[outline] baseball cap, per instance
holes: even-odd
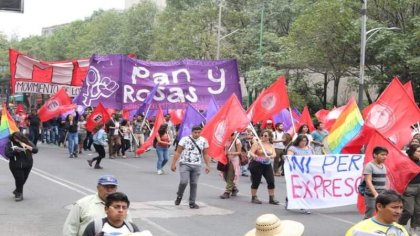
[[[116,178],[114,176],[110,175],[105,175],[101,176],[98,180],[98,184],[103,185],[113,185],[118,186],[118,182]]]

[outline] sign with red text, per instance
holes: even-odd
[[[362,177],[364,155],[360,154],[336,154],[332,155],[319,155],[297,156],[286,156],[286,160],[284,168],[287,189],[288,205],[288,209],[315,209],[335,207],[356,204],[358,191],[357,186],[361,183]]]

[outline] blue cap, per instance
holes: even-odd
[[[113,185],[118,186],[118,182],[116,178],[114,176],[110,175],[104,175],[100,177],[98,181],[98,184],[103,185]]]

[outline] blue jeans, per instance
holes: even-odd
[[[157,170],[161,170],[165,165],[168,161],[169,157],[169,148],[168,148],[157,146],[156,149],[157,154],[158,158],[157,165]]]
[[[58,126],[52,126],[50,132],[50,141],[55,144],[57,143],[59,138],[58,137]]]
[[[68,135],[67,140],[68,138],[68,149],[70,154],[72,154],[76,152],[78,141],[78,134],[77,132],[73,133],[69,132]]]

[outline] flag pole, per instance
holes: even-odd
[[[248,127],[250,127],[254,134],[256,138],[258,143],[261,147],[265,156],[267,156],[267,153],[263,145],[262,144],[261,140],[258,135],[255,129],[251,123],[250,123]]]
[[[230,145],[227,151],[230,151],[232,147],[235,143],[235,142],[238,138],[240,134],[241,133],[237,132],[234,138],[234,139]]]
[[[289,105],[289,113],[291,117],[292,125],[294,134],[295,132],[296,134],[296,130],[295,125],[294,123],[295,123],[293,117],[291,108]]]

